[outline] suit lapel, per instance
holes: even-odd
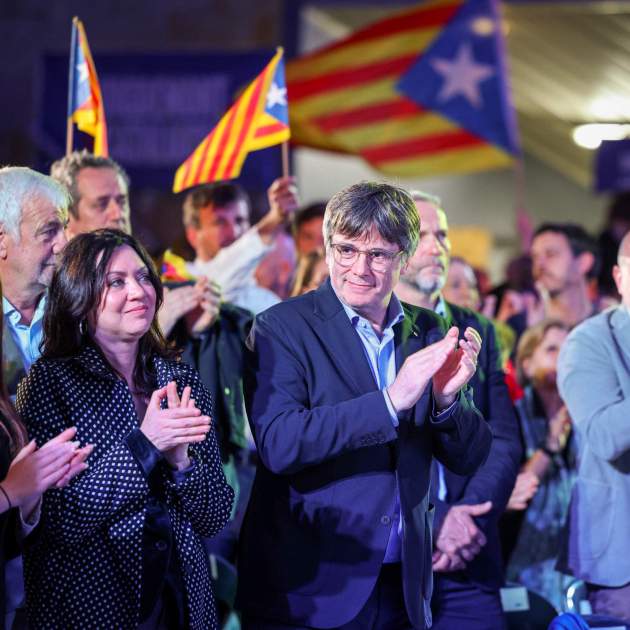
[[[421,330],[416,323],[416,317],[415,313],[407,309],[403,303],[403,309],[405,313],[405,319],[394,327],[395,337],[396,373],[398,372],[407,357],[420,349],[424,346],[424,339],[426,331]]]
[[[360,394],[377,389],[377,385],[360,339],[335,293],[330,285],[330,281],[326,281],[314,294],[314,315],[318,320],[314,326],[314,330],[326,348],[329,355],[338,368],[346,377],[348,381],[356,390]]]

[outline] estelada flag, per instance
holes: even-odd
[[[74,122],[80,130],[94,137],[93,153],[97,155],[108,156],[108,149],[107,130],[102,95],[95,67],[82,22],[76,16],[73,20],[70,56],[68,105],[68,118]]]
[[[251,83],[214,128],[178,169],[174,178],[173,191],[177,192],[196,185],[215,181],[232,179],[238,177],[248,152],[270,147],[290,139],[289,119],[282,48],[278,48],[276,54],[257,78]]]
[[[294,144],[361,156],[373,167],[387,174],[406,177],[447,173],[463,173],[509,165],[520,150],[513,110],[509,96],[501,27],[496,0],[433,0],[368,26],[339,41],[287,64],[287,87],[291,103],[290,122]]]

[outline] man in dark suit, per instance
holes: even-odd
[[[475,404],[492,430],[493,440],[490,455],[483,466],[473,474],[464,476],[438,467],[432,479],[432,500],[436,505],[435,521],[436,535],[434,553],[435,589],[432,602],[435,628],[439,630],[460,628],[486,630],[505,628],[505,622],[500,603],[499,590],[503,583],[503,570],[498,531],[498,518],[504,510],[512,490],[520,463],[521,447],[515,414],[505,384],[494,327],[489,320],[470,310],[445,301],[441,293],[447,277],[451,249],[446,216],[438,199],[429,195],[413,192],[421,224],[419,244],[395,292],[403,300],[436,311],[461,330],[466,327],[473,327],[483,340],[476,373],[470,380]]]
[[[251,340],[252,353],[245,381],[247,411],[261,459],[241,535],[238,602],[244,613],[244,627],[262,629],[303,628],[424,628],[430,626],[432,509],[428,495],[432,456],[459,474],[471,474],[482,464],[490,448],[491,434],[474,406],[466,384],[474,373],[481,344],[477,333],[468,328],[459,342],[457,328],[446,331],[445,321],[430,311],[401,305],[392,292],[402,270],[416,246],[420,226],[413,201],[405,191],[385,184],[361,183],[339,192],[327,205],[323,231],[331,279],[319,289],[273,307],[256,317]]]

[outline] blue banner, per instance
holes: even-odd
[[[597,192],[621,192],[630,191],[630,139],[613,141],[603,141],[598,150],[596,161],[595,178],[595,188]]]
[[[110,155],[129,172],[134,187],[148,187],[170,190],[175,171],[213,127],[230,106],[239,90],[261,71],[274,51],[259,51],[239,54],[156,54],[94,55],[99,75],[108,127]],[[68,56],[49,55],[44,58],[43,83],[37,133],[37,143],[40,148],[38,169],[48,173],[50,164],[64,154],[65,146],[68,69]],[[272,147],[253,153],[247,160],[239,181],[249,190],[264,190],[281,172],[280,147]],[[75,131],[75,148],[92,147],[92,138]]]

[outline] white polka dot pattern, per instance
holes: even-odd
[[[44,498],[39,535],[25,555],[25,572],[29,625],[36,628],[131,628],[137,627],[140,605],[142,565],[142,538],[148,487],[140,467],[123,441],[128,433],[139,426],[131,395],[125,383],[115,376],[95,349],[86,347],[79,357],[65,361],[37,361],[19,387],[16,405],[32,436],[40,445],[69,426],[77,426],[77,440],[95,445],[88,469],[63,489],[49,491]],[[217,628],[217,623],[207,558],[199,537],[216,534],[228,520],[234,494],[224,477],[214,430],[210,430],[206,440],[189,449],[196,464],[183,483],[177,484],[164,466],[161,471],[177,554],[185,586],[191,628]],[[200,382],[197,372],[185,364],[154,358],[158,388],[175,379],[180,393],[189,384],[197,406],[206,414],[211,415],[212,405],[210,394]]]

